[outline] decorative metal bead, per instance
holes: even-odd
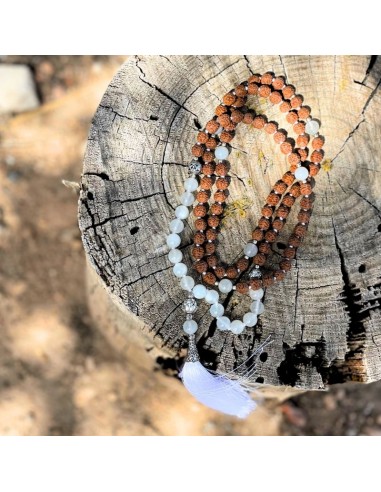
[[[182,304],[182,309],[185,313],[189,314],[193,314],[197,309],[197,303],[195,299],[190,297],[191,298],[187,298]]]
[[[202,166],[200,162],[197,160],[192,160],[188,166],[188,172],[190,175],[193,174],[199,174],[201,171]]]

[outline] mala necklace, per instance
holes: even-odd
[[[217,106],[214,116],[197,135],[197,142],[192,149],[193,159],[189,166],[190,177],[185,180],[181,203],[175,210],[176,217],[170,224],[170,233],[166,238],[170,250],[168,257],[173,266],[173,274],[180,279],[180,286],[189,294],[182,307],[186,314],[183,330],[189,337],[188,357],[180,375],[186,388],[203,404],[227,414],[246,417],[256,406],[234,371],[228,374],[214,374],[205,369],[199,361],[195,338],[198,327],[193,315],[197,309],[197,300],[203,300],[210,305],[210,313],[216,320],[217,328],[223,331],[229,330],[236,335],[257,324],[258,316],[264,312],[263,298],[264,289],[283,279],[292,266],[291,261],[306,234],[312,210],[314,197],[312,190],[315,176],[319,171],[323,155],[324,138],[318,134],[320,123],[311,117],[309,107],[303,105],[303,96],[296,95],[294,86],[286,84],[284,77],[275,77],[272,73],[254,75],[223,96],[222,103]],[[252,240],[245,245],[241,257],[231,265],[221,263],[216,254],[216,243],[224,207],[229,195],[229,143],[233,140],[236,128],[241,122],[267,132],[280,147],[280,151],[287,157],[290,168],[273,186],[262,209],[258,225],[252,232]],[[273,270],[263,268],[271,251],[271,245],[277,238],[284,225],[292,207],[300,196],[300,208],[295,225],[277,268]],[[286,114],[286,120],[292,127],[296,140],[289,138],[287,132],[265,116],[257,114],[246,106],[248,94],[268,98],[273,105],[278,105],[281,112]],[[178,247],[181,243],[180,234],[193,205],[195,231],[191,253],[194,260],[193,269],[201,275],[202,283],[195,284],[195,280],[188,272],[182,253]],[[220,294],[227,294],[233,290],[242,295],[249,294],[251,301],[250,310],[241,319],[231,320],[224,312],[224,306],[219,301]],[[251,358],[261,352],[268,340],[253,353]],[[308,161],[310,136],[312,152]]]

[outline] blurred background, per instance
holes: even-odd
[[[89,308],[86,277],[86,263],[77,222],[77,184],[80,180],[87,135],[91,119],[109,82],[125,58],[120,56],[0,56],[0,435],[381,435],[381,383],[337,385],[326,392],[308,392],[283,402],[267,400],[245,422],[223,416],[198,405],[183,389],[173,370],[139,352],[140,348],[130,347],[130,357],[124,357],[97,328]]]

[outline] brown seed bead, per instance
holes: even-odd
[[[296,198],[300,196],[301,192],[301,187],[299,183],[294,183],[291,187],[289,192],[290,194],[291,195]]]
[[[275,142],[278,144],[279,144],[283,143],[286,139],[286,136],[284,132],[282,131],[277,131],[274,135],[273,137]]]
[[[300,191],[302,195],[310,195],[312,191],[312,187],[310,183],[301,183],[300,186]]]
[[[264,84],[268,85],[272,84],[273,76],[273,74],[269,72],[265,72],[261,77],[261,83]]]
[[[297,95],[290,100],[290,101],[292,108],[297,108],[301,107],[301,106],[303,102],[303,97],[299,95]]]
[[[213,150],[217,147],[218,143],[216,139],[212,137],[210,137],[205,143],[206,148],[209,149]]]
[[[208,202],[208,201],[210,197],[210,191],[199,191],[196,195],[196,199],[200,204],[204,203]]]
[[[227,112],[227,110],[228,110],[226,106],[222,105],[218,105],[215,110],[215,114],[218,116],[219,116]]]
[[[293,126],[293,128],[294,132],[298,135],[304,134],[305,130],[305,123],[300,121]]]
[[[295,249],[290,247],[288,247],[282,252],[282,256],[289,259],[293,259],[295,257],[296,253]]]
[[[266,122],[266,119],[262,116],[256,116],[253,121],[253,127],[257,129],[261,129],[265,126]]]
[[[218,227],[220,220],[218,216],[209,216],[207,220],[209,226],[212,227]]]
[[[193,237],[193,242],[196,244],[200,245],[204,243],[206,239],[206,237],[203,233],[199,232],[197,232]]]
[[[299,147],[304,148],[308,145],[309,140],[309,136],[305,134],[306,135],[299,135],[297,138],[296,143]]]
[[[222,142],[229,143],[234,138],[234,134],[230,132],[224,131],[220,134],[220,141]]]
[[[227,192],[220,190],[221,191],[217,191],[214,195],[214,200],[217,202],[222,202],[222,203],[226,201],[228,194],[227,196]]]
[[[264,265],[266,261],[266,257],[265,255],[261,253],[257,253],[253,258],[253,263],[257,265],[262,266]]]
[[[217,164],[215,170],[216,175],[223,177],[227,175],[229,170],[229,167],[227,163],[221,162]]]
[[[216,281],[216,276],[212,273],[211,272],[207,272],[202,278],[204,282],[208,284],[209,285],[214,285]]]
[[[207,223],[205,219],[199,218],[194,223],[196,229],[200,231],[202,231],[206,229],[207,225]]]
[[[207,271],[208,267],[208,265],[206,261],[205,260],[201,260],[199,261],[198,261],[193,264],[193,268],[199,273],[202,273]]]
[[[311,210],[313,206],[313,200],[312,195],[309,197],[303,197],[300,202],[300,206],[304,209]]]
[[[245,283],[239,282],[241,283],[237,283],[236,287],[236,291],[241,294],[247,294],[249,290],[249,288],[247,284]]]
[[[254,83],[252,82],[259,83],[261,80],[261,76],[257,74],[250,76],[248,80],[248,83]]]
[[[291,234],[289,238],[288,243],[289,245],[294,247],[295,248],[299,247],[301,243],[301,238],[295,234]]]
[[[306,211],[300,210],[297,217],[299,222],[303,223],[307,223],[310,221],[311,213],[312,212]]]
[[[209,176],[213,174],[216,166],[214,161],[210,161],[212,162],[207,162],[202,165],[201,172],[206,175]]]
[[[218,263],[218,259],[217,256],[213,255],[211,255],[207,257],[206,260],[208,264],[211,268],[216,267]]]
[[[285,277],[285,273],[281,270],[277,270],[274,272],[274,276],[276,280],[277,281],[282,281]]]
[[[293,124],[297,122],[298,120],[298,116],[296,112],[295,111],[291,111],[287,113],[286,119],[288,123]]]
[[[216,184],[217,189],[222,190],[223,190],[227,189],[229,185],[229,181],[226,177],[224,178],[223,179],[222,177],[217,179]]]
[[[284,78],[282,77],[277,77],[273,80],[272,85],[276,90],[281,90],[285,84]]]
[[[274,122],[270,122],[265,125],[265,129],[266,133],[270,134],[274,134],[277,130],[278,129],[278,125]]]
[[[308,155],[308,151],[305,149],[297,149],[297,151],[299,154],[302,162],[303,162],[307,159]]]
[[[310,108],[305,106],[302,106],[298,111],[298,116],[299,118],[304,120],[308,118],[310,114]]]
[[[260,279],[253,279],[248,282],[248,283],[251,289],[254,290],[259,290],[263,285],[262,280]]]
[[[286,183],[288,186],[290,185],[294,182],[295,178],[293,174],[292,173],[288,171],[281,177],[282,181]]]
[[[291,108],[291,104],[287,101],[283,101],[280,106],[279,108],[281,112],[285,113],[289,112]]]
[[[264,287],[268,287],[274,284],[273,272],[265,272],[263,276],[262,281]]]
[[[240,110],[236,109],[231,112],[231,120],[235,123],[239,123],[243,120],[244,116],[244,115]]]
[[[232,266],[231,266],[226,269],[227,278],[232,279],[233,279],[237,278],[238,274],[238,272],[236,268]]]
[[[248,94],[251,95],[256,95],[258,93],[259,85],[255,83],[250,83],[248,86]]]
[[[259,97],[260,96],[265,98],[269,97],[269,96],[271,92],[271,88],[267,85],[261,85],[258,90]]]
[[[278,204],[280,200],[280,196],[274,193],[270,193],[266,200],[266,203],[272,206],[274,206]]]
[[[245,98],[238,97],[235,102],[233,106],[236,108],[240,108],[244,106],[245,104]]]
[[[316,176],[318,173],[320,169],[320,165],[318,164],[312,164],[312,162],[309,166],[309,174],[312,176]]]
[[[210,151],[205,151],[203,155],[203,159],[205,162],[209,162],[213,161],[214,157],[214,152]]]
[[[211,255],[211,254],[215,253],[216,247],[217,246],[213,243],[206,243],[205,246],[205,250],[207,255]]]
[[[231,116],[226,113],[220,115],[217,119],[220,125],[225,128],[231,123],[230,117]]]
[[[216,230],[210,229],[209,228],[206,232],[206,236],[207,240],[209,240],[213,241],[217,239],[217,234]]]
[[[196,205],[193,210],[193,214],[197,217],[204,217],[207,213],[207,209],[205,205],[199,204],[200,205]]]
[[[205,176],[201,178],[200,184],[200,188],[204,190],[208,190],[212,188],[214,180],[210,177]]]
[[[223,278],[226,272],[225,268],[221,266],[217,266],[214,270],[215,275],[219,278]]]
[[[225,126],[225,130],[231,132],[235,130],[236,126],[236,124],[231,121],[230,122],[229,124]]]
[[[244,97],[248,94],[247,93],[246,89],[244,85],[240,84],[235,88],[235,92],[238,97]]]
[[[261,241],[264,237],[264,232],[258,227],[256,227],[252,232],[252,239],[257,241]]]
[[[265,217],[261,217],[258,223],[258,225],[262,230],[266,230],[269,229],[270,225],[270,220]]]
[[[249,260],[243,257],[239,259],[236,264],[237,269],[241,271],[242,272],[246,271],[249,266]]]
[[[280,103],[282,100],[282,96],[278,91],[274,91],[270,93],[269,100],[271,103],[275,105]]]
[[[216,120],[210,120],[206,125],[206,129],[210,134],[214,134],[218,129],[220,125],[219,124]]]
[[[290,165],[295,166],[300,162],[300,157],[298,153],[292,152],[288,157],[288,161]]]
[[[282,180],[278,180],[275,184],[274,187],[274,191],[280,194],[282,194],[286,191],[287,187],[287,186]]]
[[[321,150],[314,150],[311,155],[311,161],[316,164],[321,162],[322,158],[323,160],[324,152]]]
[[[272,230],[268,230],[265,235],[265,239],[270,243],[274,242],[277,238],[277,234],[276,232]]]
[[[270,253],[271,249],[271,247],[269,243],[267,242],[261,242],[258,248],[259,252],[264,254],[267,255]]]
[[[284,219],[288,217],[290,210],[289,208],[282,204],[278,207],[278,208],[276,212],[276,216]]]
[[[202,144],[205,144],[209,137],[205,132],[199,132],[197,136],[197,141]]]
[[[236,99],[237,99],[235,95],[230,92],[223,96],[223,103],[228,106],[230,106],[235,103]]]
[[[223,211],[223,206],[221,204],[215,203],[213,204],[212,204],[210,208],[210,212],[214,215],[221,215]]]
[[[304,237],[305,236],[307,231],[307,226],[305,225],[299,224],[298,223],[294,229],[294,233],[298,236],[300,237]]]
[[[311,143],[313,149],[315,150],[319,150],[323,147],[324,143],[324,138],[321,136],[317,136],[319,137],[315,137],[312,141],[312,145]]]
[[[270,205],[266,205],[262,208],[261,213],[262,215],[267,218],[271,217],[273,213],[273,207],[269,206]]]
[[[284,205],[290,208],[292,207],[295,201],[295,198],[291,195],[287,194],[283,199],[282,201]]]
[[[273,221],[272,225],[273,229],[276,229],[277,231],[281,231],[284,225],[285,221],[278,218],[277,218]]]
[[[285,86],[282,91],[284,98],[289,99],[295,94],[295,90],[293,86],[289,85]]]
[[[192,147],[192,155],[196,157],[201,157],[203,155],[204,151],[204,147],[201,145],[197,145],[197,144]]]
[[[290,171],[294,173],[296,170],[298,166],[294,164],[293,164],[291,165],[290,166]]]
[[[292,266],[291,262],[287,259],[282,259],[279,264],[279,265],[282,270],[289,271],[291,270]]]
[[[196,259],[202,259],[205,253],[204,248],[200,246],[196,246],[194,247],[193,247],[191,252],[193,257]]]
[[[254,120],[254,116],[252,112],[248,112],[244,114],[243,120],[242,120],[244,124],[252,124],[253,120]]]
[[[280,149],[282,153],[287,155],[291,153],[293,149],[291,143],[286,141],[287,142],[283,142],[280,146]]]

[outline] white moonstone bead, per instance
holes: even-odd
[[[187,191],[183,193],[181,197],[181,203],[186,206],[189,206],[193,204],[195,200],[193,193]]]
[[[183,263],[176,263],[173,268],[173,272],[175,276],[180,278],[185,276],[187,272],[187,266]]]
[[[301,166],[296,169],[294,173],[296,179],[299,180],[303,181],[307,179],[308,175],[309,174],[307,169],[306,168]]]
[[[252,312],[248,312],[250,313],[246,313],[243,317],[243,322],[246,326],[251,327],[255,326],[257,323],[257,319],[258,319],[256,314]]]
[[[308,121],[307,122],[305,126],[305,132],[311,135],[316,135],[314,134],[318,133],[320,126],[318,121],[312,119]]]
[[[224,279],[220,281],[218,286],[220,291],[223,293],[227,293],[231,291],[233,287],[233,286],[232,282],[228,279]]]
[[[255,290],[249,290],[249,294],[251,298],[251,299],[255,300],[259,300],[263,298],[264,292],[262,288]]]
[[[205,286],[201,284],[198,284],[193,287],[192,291],[196,299],[203,299],[205,296],[207,292],[207,290]]]
[[[208,289],[206,294],[205,297],[205,301],[209,304],[213,304],[218,303],[219,297],[219,293],[215,290],[210,290]]]
[[[230,329],[234,334],[241,334],[245,327],[245,325],[242,321],[238,320],[235,320],[231,322]]]
[[[198,327],[196,321],[192,320],[186,320],[183,324],[183,328],[184,332],[188,334],[188,335],[193,334],[197,331]]]
[[[188,178],[184,181],[184,189],[187,191],[192,192],[198,189],[198,182],[196,178],[190,178],[192,177]]]
[[[179,218],[172,220],[170,223],[170,231],[174,233],[180,233],[182,232],[184,228],[184,224]]]
[[[217,319],[217,328],[222,331],[225,331],[230,329],[231,322],[229,318],[225,316],[223,316]]]
[[[225,146],[217,146],[215,150],[215,158],[220,160],[224,160],[228,157],[229,153],[229,151],[227,147]]]
[[[253,313],[257,315],[259,315],[263,313],[264,311],[264,307],[263,303],[259,300],[255,300],[251,305],[250,308]]]
[[[172,249],[177,248],[177,246],[179,246],[181,242],[181,239],[179,235],[177,234],[172,233],[167,236],[167,240],[166,241],[168,246]]]
[[[255,244],[251,243],[247,243],[244,249],[244,254],[249,257],[253,257],[257,254],[258,250],[258,248]]]
[[[189,276],[185,276],[181,278],[180,284],[183,289],[187,291],[191,291],[193,288],[195,284],[195,282],[193,278]]]
[[[171,263],[175,264],[181,262],[183,255],[181,251],[177,249],[172,249],[168,254],[168,258]]]
[[[209,310],[211,315],[216,318],[223,316],[224,312],[224,308],[222,304],[216,303],[218,304],[215,304],[211,305],[210,310]]]
[[[187,207],[184,205],[179,205],[175,210],[175,214],[177,218],[181,219],[185,219],[189,216],[189,212],[188,207]]]
[[[215,133],[216,135],[220,135],[222,133],[223,129],[223,128],[224,127],[220,126]]]

